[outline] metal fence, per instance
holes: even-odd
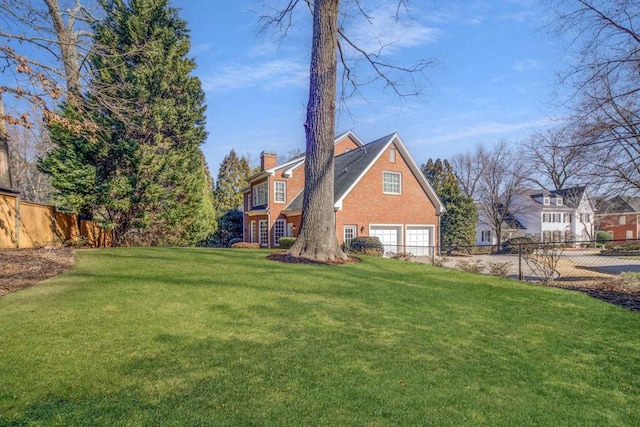
[[[640,272],[640,240],[614,240],[603,243],[594,241],[548,242],[521,242],[500,246],[471,246],[415,248],[407,246],[402,247],[403,252],[398,253],[388,252],[387,256],[398,257],[445,267],[530,281],[551,282],[568,286],[579,286],[587,282],[603,282],[635,274],[636,281]]]

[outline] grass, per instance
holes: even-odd
[[[149,249],[80,250],[75,269],[41,285],[0,298],[0,425],[215,425],[219,426],[344,425],[636,425],[640,424],[640,316],[578,293],[394,260],[365,257],[362,263],[335,267],[269,262],[261,250]]]

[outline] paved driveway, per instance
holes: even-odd
[[[624,272],[640,272],[640,259],[634,259],[630,257],[623,257],[601,256],[599,250],[593,249],[578,250],[568,249],[563,252],[556,268],[559,277],[564,280],[578,280],[604,278]],[[517,278],[521,267],[525,280],[534,280],[538,277],[523,259],[520,266],[519,258],[517,254],[499,255],[476,255],[465,257],[448,257],[445,266],[460,269],[462,263],[479,263],[484,267],[482,273],[489,274],[491,265],[503,265],[507,267],[509,277]],[[427,257],[423,262],[430,262]]]

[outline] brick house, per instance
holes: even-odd
[[[602,212],[597,215],[599,230],[608,232],[614,240],[635,239],[640,239],[640,197],[630,197],[618,196],[603,203]]]
[[[334,195],[334,207],[336,218],[336,236],[340,244],[359,236],[378,236],[385,246],[386,253],[410,252],[416,255],[427,255],[439,243],[439,217],[445,210],[442,204],[396,132],[365,145],[353,132],[349,131],[335,138],[334,143],[335,162],[334,169],[335,190]],[[301,222],[305,158],[303,154],[278,166],[275,153],[261,152],[261,170],[248,179],[249,185],[244,191],[244,202],[243,239],[248,242],[258,242],[262,247],[277,248],[279,238],[285,236],[297,236]]]

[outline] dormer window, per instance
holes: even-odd
[[[559,198],[556,198],[556,205],[558,206],[562,206],[563,204],[563,199],[561,197],[557,197]]]
[[[543,200],[543,205],[550,205],[550,198],[548,197],[544,197]]]

